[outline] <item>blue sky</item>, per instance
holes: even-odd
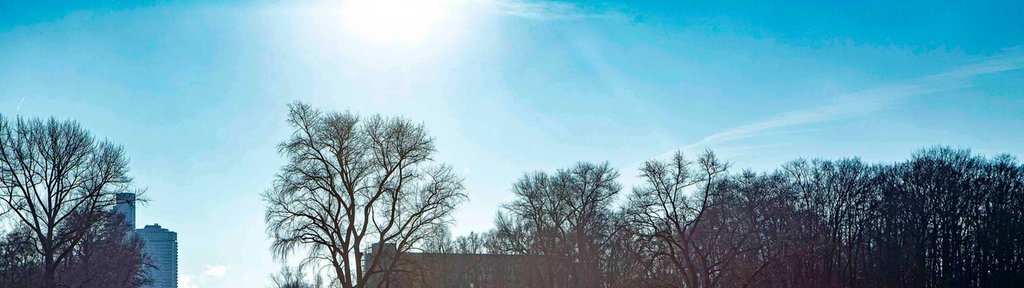
[[[626,185],[634,183],[639,162],[682,149],[690,155],[710,147],[738,168],[770,169],[795,158],[859,156],[872,163],[898,161],[920,148],[936,145],[968,146],[978,153],[1024,155],[1024,25],[1020,25],[1024,2],[959,2],[823,1],[708,3],[693,1],[583,3],[507,0],[437,0],[414,2],[395,0],[382,7],[352,1],[155,1],[45,2],[0,2],[0,114],[73,118],[101,137],[123,144],[131,159],[132,174],[152,201],[138,210],[138,224],[158,223],[179,233],[179,271],[182,287],[261,287],[278,265],[271,260],[263,224],[263,204],[258,200],[283,161],[274,148],[289,132],[285,122],[286,104],[299,99],[324,109],[403,115],[426,124],[437,141],[437,159],[451,164],[465,177],[470,201],[458,210],[455,233],[487,230],[499,205],[511,199],[510,184],[525,171],[557,169],[578,161],[607,161],[620,168]]]

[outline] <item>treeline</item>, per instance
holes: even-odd
[[[111,213],[103,216],[101,223],[94,223],[84,234],[81,241],[72,246],[66,256],[53,264],[52,282],[47,283],[46,258],[37,249],[38,239],[30,229],[23,225],[19,225],[4,234],[0,240],[0,287],[58,287],[107,288],[111,287],[128,288],[140,287],[150,281],[142,269],[149,263],[142,253],[143,243],[136,237],[129,237],[132,229],[121,220],[122,216]],[[57,233],[69,233],[65,230]]]
[[[617,180],[619,173],[607,164],[581,163],[551,173],[537,172],[524,175],[511,187],[517,198],[503,206],[491,231],[450,239],[441,228],[422,247],[429,252],[481,253],[545,255],[548,287],[1007,287],[1024,284],[1024,165],[1007,155],[988,158],[972,154],[969,150],[938,147],[917,152],[907,161],[891,164],[867,164],[856,158],[836,160],[796,160],[768,173],[729,172],[728,165],[709,151],[690,161],[679,152],[670,160],[649,160],[639,170],[643,183],[624,193]]]
[[[524,266],[502,270],[542,270],[524,286],[555,287],[1005,287],[1024,282],[1024,166],[1011,156],[981,157],[966,150],[941,147],[920,151],[903,163],[867,164],[856,158],[837,160],[796,160],[769,172],[736,171],[710,151],[689,160],[678,152],[672,159],[648,161],[637,171],[643,183],[624,192],[618,171],[606,163],[579,163],[560,170],[526,173],[510,187],[516,197],[496,215],[494,229],[452,239],[447,229],[453,210],[467,198],[462,181],[448,164],[434,162],[435,145],[424,126],[400,117],[322,111],[299,102],[290,104],[288,122],[294,131],[277,148],[286,161],[276,176],[273,187],[265,192],[267,232],[275,258],[284,263],[298,255],[299,270],[308,269],[322,281],[308,282],[293,271],[274,276],[278,287],[311,287],[315,284],[345,287],[387,287],[394,280],[418,273],[412,263],[433,257],[415,252],[527,255]],[[451,280],[482,281],[477,287],[494,286],[499,275],[433,275]],[[392,247],[385,253],[375,253],[372,247]]]
[[[132,180],[127,175],[127,160],[121,147],[105,141],[98,141],[75,121],[67,121],[18,118],[12,121],[0,116],[0,287],[103,287],[134,288],[149,282],[142,269],[149,263],[143,255],[141,239],[130,236],[133,227],[126,224],[122,216],[111,211],[115,201],[115,193],[128,191]]]

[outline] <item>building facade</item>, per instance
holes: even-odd
[[[135,215],[135,210],[136,194],[132,193],[117,193],[115,196],[115,205],[113,208],[113,212],[122,215],[124,218],[126,223],[134,230],[136,226]]]
[[[363,255],[364,273],[372,266],[376,266],[375,271],[394,270],[390,273],[382,273],[376,272],[370,276],[366,287],[417,288],[437,287],[456,288],[508,288],[551,287],[551,278],[558,275],[549,275],[542,270],[544,257],[533,255],[469,254],[445,253],[398,253],[396,245],[392,243],[384,243],[383,245],[375,244]]]
[[[146,269],[147,275],[152,279],[152,283],[143,287],[160,288],[177,288],[177,234],[167,229],[163,228],[158,224],[152,224],[136,230],[136,234],[141,238],[144,243],[144,253],[152,262],[153,266]]]
[[[152,266],[144,269],[153,282],[143,287],[150,288],[177,288],[177,234],[157,224],[152,224],[140,229],[135,229],[135,235],[143,241],[143,252],[151,262]],[[128,225],[134,229],[136,225],[136,193],[116,193],[115,198],[115,204],[112,212],[122,215]]]

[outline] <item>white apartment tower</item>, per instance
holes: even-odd
[[[177,236],[175,232],[160,227],[159,224],[152,224],[136,230],[136,234],[140,236],[144,243],[144,253],[152,262],[153,266],[146,269],[147,273],[152,278],[152,283],[143,287],[162,288],[177,288]]]

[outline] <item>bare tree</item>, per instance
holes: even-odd
[[[387,280],[400,261],[401,255],[421,242],[435,225],[444,225],[457,205],[464,201],[462,180],[449,165],[435,164],[432,157],[435,151],[434,142],[422,125],[413,124],[409,120],[375,115],[363,119],[352,113],[321,112],[304,103],[290,104],[288,123],[295,129],[290,138],[279,145],[279,151],[288,159],[277,176],[273,188],[262,195],[267,206],[266,218],[267,231],[273,241],[271,249],[279,260],[297,252],[306,252],[302,264],[329,268],[342,287],[365,287],[371,278]],[[387,253],[365,254],[362,250],[383,243],[395,243],[397,250],[392,256]]]
[[[287,266],[283,266],[279,272],[271,276],[271,280],[272,284],[269,288],[320,288],[324,287],[322,278],[319,274],[314,276],[312,280],[308,280],[305,272],[301,269],[291,267]]]
[[[517,197],[514,201],[504,206],[511,215],[500,214],[496,220],[497,232],[499,246],[507,250],[500,253],[544,255],[549,263],[547,275],[551,287],[600,287],[604,281],[601,271],[612,225],[611,216],[614,197],[622,187],[617,181],[618,172],[607,163],[597,164],[581,162],[567,169],[561,169],[551,175],[540,172],[525,175],[513,185],[513,191]]]
[[[714,224],[722,219],[716,204],[720,190],[716,187],[719,177],[726,171],[728,164],[721,162],[712,152],[708,151],[699,157],[696,168],[684,158],[681,152],[676,153],[671,161],[648,160],[641,168],[641,176],[647,183],[633,189],[626,212],[638,236],[647,240],[646,249],[650,250],[643,260],[656,286],[679,287],[715,287],[719,285],[721,266],[743,248],[718,242],[723,226]],[[726,245],[726,251],[721,251],[722,245]]]
[[[487,253],[485,241],[487,241],[486,236],[471,231],[469,234],[461,236],[455,238],[454,243],[454,252],[464,254],[483,254]]]
[[[1024,194],[1024,166],[1006,154],[990,159],[972,154],[969,150],[944,147],[935,147],[919,151],[908,161],[894,165],[883,183],[880,217],[868,234],[878,239],[874,245],[882,248],[872,252],[875,258],[855,259],[861,262],[872,261],[858,266],[867,268],[880,267],[884,269],[868,275],[884,279],[893,285],[927,287],[1002,287],[1019,285],[1024,279]]]
[[[493,253],[498,254],[541,254],[535,247],[539,247],[539,239],[534,228],[530,224],[508,215],[504,213],[498,212],[495,218],[495,228],[487,233],[489,239],[485,243],[487,249]]]
[[[474,232],[453,238],[447,225],[438,225],[428,233],[430,234],[421,245],[421,251],[428,253],[457,254],[485,254],[489,252],[486,248],[486,243],[487,239],[485,235]]]
[[[772,264],[754,277],[758,287],[992,287],[1012,286],[1024,279],[1023,245],[1021,196],[1024,192],[1024,168],[1012,157],[1003,155],[990,159],[971,154],[969,150],[937,147],[918,152],[908,161],[887,165],[866,165],[857,159],[793,161],[772,174],[763,176],[731,176],[718,185],[722,197],[716,205],[725,204],[731,216],[756,215],[753,225],[729,225],[733,235],[752,235],[758,254],[739,254],[743,263],[759,263],[767,255]],[[754,267],[723,267],[724,275],[738,275],[729,271],[743,272]]]
[[[41,256],[43,265],[41,281],[42,287],[56,287],[55,279],[58,267],[71,256],[75,250],[92,229],[101,222],[106,209],[114,204],[114,193],[127,190],[132,179],[125,175],[128,171],[127,160],[121,147],[105,141],[97,142],[89,132],[73,121],[43,120],[37,119],[27,120],[19,118],[12,123],[0,116],[0,201],[7,206],[15,221],[28,229],[33,239],[33,250]]]
[[[33,281],[41,276],[39,272],[40,261],[34,250],[35,242],[33,238],[32,232],[23,225],[19,225],[14,229],[5,233],[0,240],[0,287],[29,287],[38,286],[37,281]]]
[[[421,251],[428,253],[454,253],[455,249],[455,243],[452,238],[448,225],[436,225],[429,230],[423,242],[419,245]]]
[[[918,152],[908,162],[868,165],[855,158],[836,160],[795,160],[770,173],[726,173],[727,166],[708,151],[692,163],[678,153],[669,161],[649,161],[640,169],[644,184],[635,187],[626,204],[613,213],[595,213],[619,220],[579,221],[581,196],[582,179],[601,179],[605,177],[582,177],[574,167],[551,175],[541,173],[527,174],[512,189],[518,196],[495,220],[495,229],[485,235],[483,243],[488,250],[506,254],[543,254],[542,286],[631,287],[1010,287],[1024,280],[1024,175],[1024,166],[1011,156],[1001,155],[991,159],[971,154],[969,150],[936,147]],[[571,281],[587,274],[587,247],[575,233],[581,223],[607,223],[587,227],[588,239],[600,239],[602,283]]]
[[[134,235],[134,227],[129,226],[121,215],[109,211],[99,225],[95,225],[69,259],[61,266],[58,275],[58,281],[61,287],[98,288],[130,288],[139,287],[150,282],[150,279],[143,269],[152,263],[144,254],[142,240]]]
[[[866,231],[869,222],[876,218],[881,194],[876,183],[879,169],[862,163],[858,158],[835,161],[816,160],[810,161],[797,160],[783,167],[797,191],[795,207],[816,216],[817,222],[813,229],[806,230],[815,234],[808,237],[807,247],[814,247],[809,252],[825,261],[816,269],[820,269],[822,278],[814,285],[837,286],[842,282],[862,286],[866,283],[856,283],[858,267],[856,261],[863,256],[868,245]]]

